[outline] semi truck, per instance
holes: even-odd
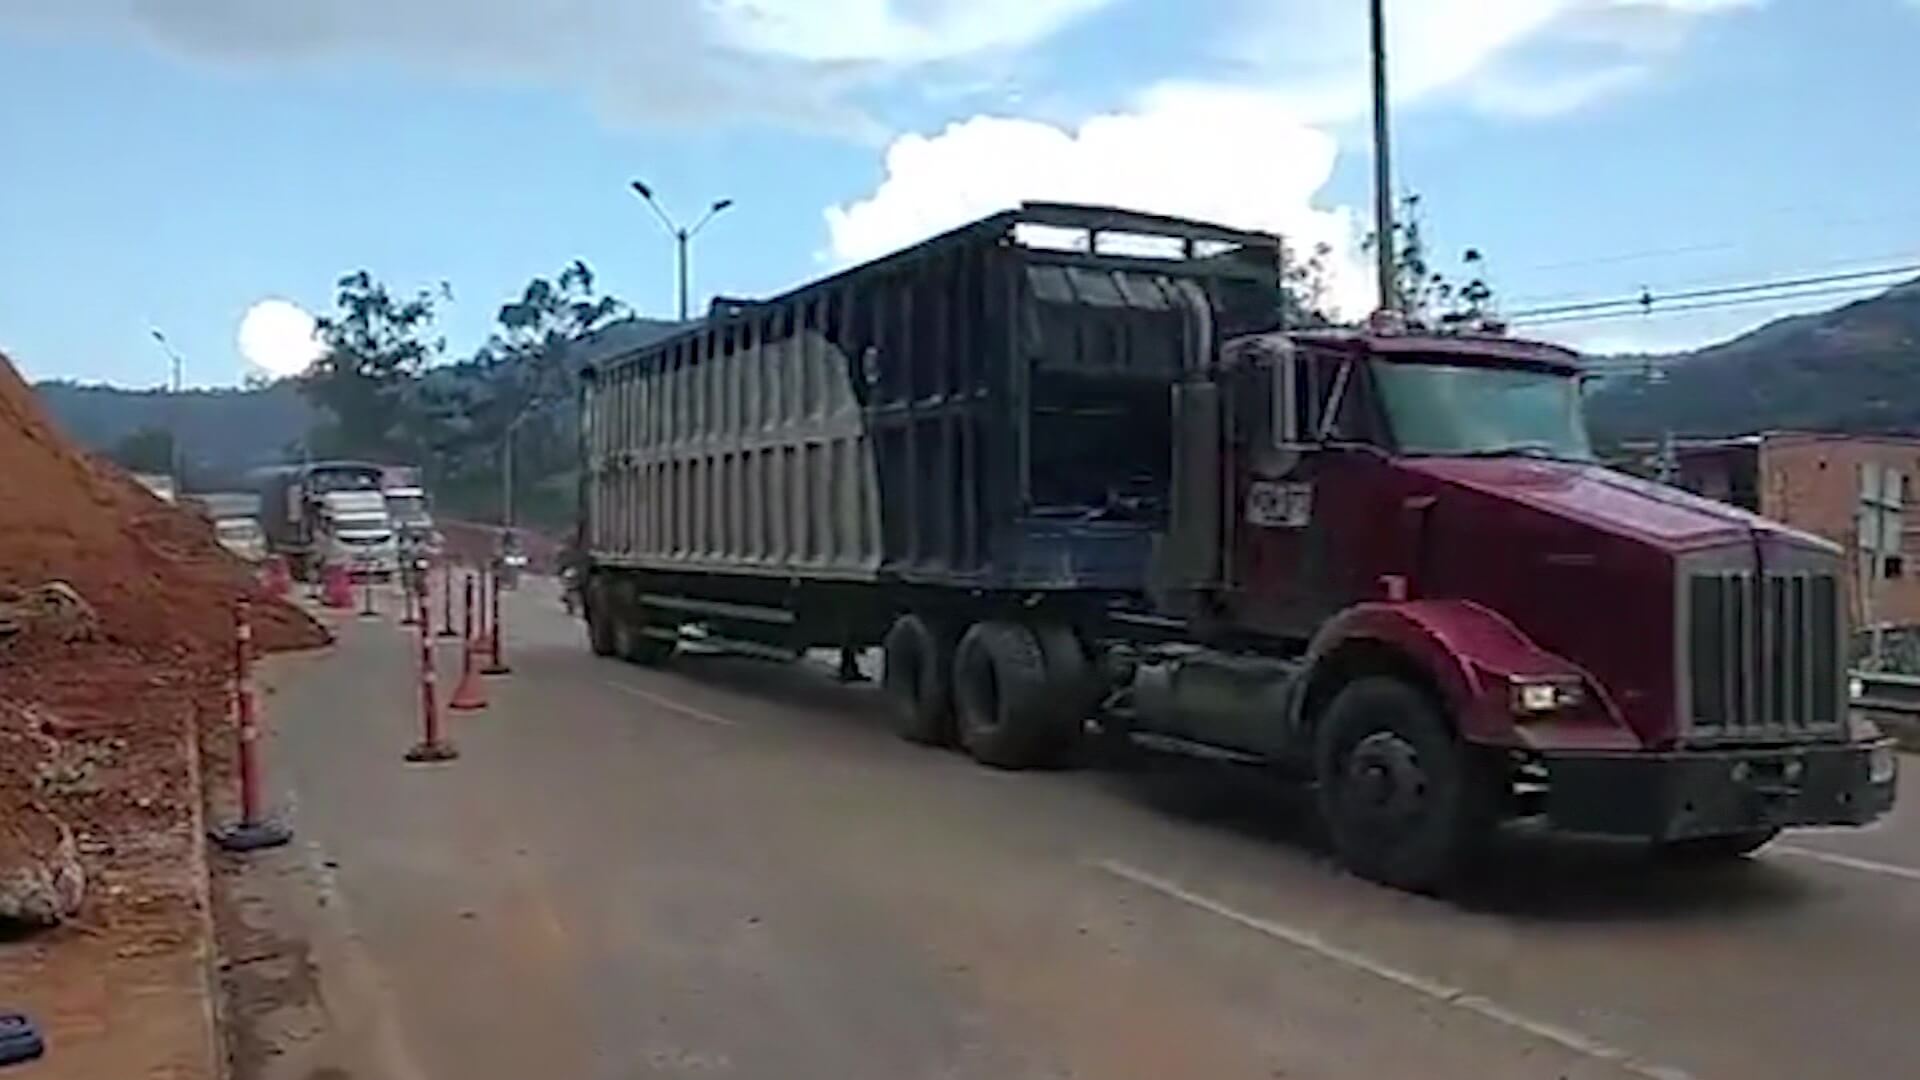
[[[411,466],[390,466],[385,471],[382,481],[382,489],[390,517],[403,553],[409,557],[435,557],[443,544],[431,512],[429,497],[418,468]]]
[[[1885,814],[1894,799],[1896,760],[1887,739],[1849,708],[1841,552],[1823,539],[1599,465],[1583,422],[1579,357],[1555,346],[1482,333],[1431,333],[1383,319],[1361,329],[1301,329],[1282,288],[1279,239],[1195,221],[1097,207],[1029,203],[764,302],[744,303],[660,343],[598,361],[582,373],[580,571],[587,636],[594,652],[657,665],[685,638],[746,655],[787,660],[810,648],[880,648],[899,734],[1007,769],[1057,765],[1089,734],[1107,734],[1249,763],[1310,783],[1337,857],[1358,874],[1405,889],[1439,889],[1474,863],[1503,821],[1644,840],[1685,859],[1739,858],[1790,826],[1861,826]]]
[[[354,579],[391,580],[400,570],[401,544],[383,491],[337,490],[319,495],[318,548],[321,566],[341,566]]]
[[[334,492],[370,493],[379,501],[386,467],[361,461],[327,460],[277,466],[258,470],[250,476],[260,500],[261,520],[269,553],[286,558],[295,577],[302,581],[315,581],[327,559],[332,543],[328,529],[329,509],[325,497]],[[384,501],[379,506],[384,516]]]

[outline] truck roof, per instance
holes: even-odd
[[[615,368],[637,356],[669,351],[681,341],[796,300],[837,288],[856,278],[914,266],[970,245],[1009,246],[1028,252],[1035,263],[1062,263],[1102,269],[1144,270],[1173,277],[1270,280],[1277,288],[1283,242],[1279,236],[1195,220],[1106,206],[1052,202],[1024,202],[1020,206],[984,217],[878,258],[805,283],[776,296],[758,300],[733,300],[717,305],[707,318],[691,321],[675,332],[647,344],[594,357],[583,362],[580,374],[591,379],[603,368]],[[1165,251],[1146,252],[1137,245],[1117,244],[1103,249],[1102,239],[1162,239],[1174,243]],[[1026,241],[1020,236],[1023,225],[1054,232],[1050,242]],[[1064,241],[1073,233],[1084,235],[1084,246]]]
[[[1360,353],[1379,355],[1388,359],[1439,356],[1469,362],[1479,361],[1499,365],[1519,365],[1545,368],[1571,375],[1580,371],[1579,354],[1564,347],[1548,343],[1487,334],[1381,333],[1373,330],[1337,328],[1293,332],[1291,336],[1298,341]]]

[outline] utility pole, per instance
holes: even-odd
[[[502,447],[502,476],[501,515],[503,528],[510,530],[514,524],[514,458],[516,433],[522,425],[554,401],[536,399],[528,402],[507,426]]]
[[[1396,279],[1388,90],[1386,59],[1384,0],[1370,0],[1373,119],[1376,258],[1380,311],[1397,312],[1400,308]]]
[[[682,227],[664,210],[655,198],[650,187],[640,180],[632,180],[629,186],[654,212],[669,235],[676,240],[678,293],[678,317],[681,322],[687,321],[689,314],[689,242],[717,215],[733,205],[731,198],[716,200],[691,228]]]

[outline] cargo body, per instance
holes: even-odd
[[[1577,358],[1556,347],[1473,334],[1287,329],[1277,240],[1189,222],[1094,208],[1045,205],[1003,214],[768,302],[730,305],[691,332],[593,366],[584,377],[579,581],[594,651],[657,664],[682,641],[774,660],[839,645],[848,678],[853,650],[879,644],[900,734],[1007,768],[1063,762],[1088,729],[1274,769],[1313,781],[1338,855],[1358,872],[1401,887],[1432,888],[1468,865],[1492,827],[1512,819],[1646,840],[1680,855],[1738,857],[1790,826],[1868,824],[1892,805],[1895,764],[1889,744],[1849,708],[1837,548],[1753,515],[1610,472],[1594,462],[1581,413]]]
[[[1148,557],[1152,523],[1129,498],[1165,487],[1166,393],[1188,363],[1232,330],[1278,326],[1277,242],[1221,229],[1151,218],[1119,222],[1215,254],[1200,258],[1136,259],[1020,246],[1017,226],[1077,216],[1039,209],[982,223],[601,365],[591,375],[585,405],[585,545],[600,564],[691,573],[995,590],[1138,589]]]

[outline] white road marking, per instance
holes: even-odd
[[[1920,869],[1835,853],[1786,844],[1776,844],[1768,848],[1766,852],[1794,857],[1860,871],[1885,875],[1912,881],[1920,882]]]
[[[1312,932],[1241,911],[1148,872],[1114,860],[1100,860],[1092,863],[1097,869],[1212,914],[1332,962],[1376,977],[1445,1005],[1461,1009],[1590,1058],[1608,1062],[1632,1074],[1652,1080],[1693,1080],[1692,1075],[1682,1069],[1645,1061],[1630,1052],[1568,1028],[1528,1016],[1490,999],[1394,966],[1328,941]]]
[[[738,721],[701,710],[616,680],[607,680],[607,686],[623,693],[646,701],[659,707],[710,725],[726,727],[737,727],[741,725]]]

